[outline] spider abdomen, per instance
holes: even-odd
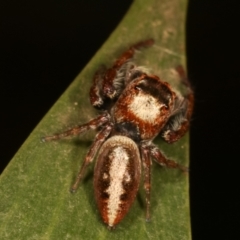
[[[99,154],[95,168],[94,177],[94,182],[95,196],[100,213],[104,222],[111,228],[113,227],[122,220],[128,211],[134,200],[138,191],[141,173],[141,167],[140,156],[138,148],[134,141],[127,137],[118,135],[110,138],[104,143],[99,152]]]

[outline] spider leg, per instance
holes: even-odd
[[[142,159],[144,171],[144,187],[146,195],[146,221],[149,221],[150,219],[150,202],[151,184],[151,162],[152,164],[150,157],[150,153],[149,149],[143,146],[140,147],[140,148]]]
[[[165,141],[169,142],[167,143],[172,143],[176,141],[182,137],[188,130],[190,125],[190,120],[192,115],[194,103],[194,96],[192,88],[188,79],[182,66],[178,66],[176,69],[179,74],[181,78],[182,83],[187,87],[188,93],[184,98],[180,97],[176,97],[176,102],[175,106],[173,110],[173,114],[161,132],[161,134]]]
[[[105,74],[107,69],[106,68],[105,66],[101,66],[96,72],[94,76],[92,86],[91,85],[89,96],[90,94],[90,101],[93,106],[97,108],[100,108],[104,103],[104,97],[102,91],[102,83],[104,75]]]
[[[75,182],[71,188],[70,190],[71,192],[75,192],[78,187],[78,186],[81,181],[88,166],[93,160],[97,152],[103,143],[109,135],[112,129],[112,125],[111,124],[107,124],[96,136],[88,152],[80,169]]]
[[[100,126],[101,126],[109,121],[109,118],[106,112],[96,118],[91,120],[87,123],[70,129],[62,133],[57,134],[50,136],[43,137],[42,140],[44,142],[54,140],[58,140],[65,137],[73,135],[78,135],[91,129],[95,129]]]
[[[139,49],[139,48],[151,46],[154,42],[153,39],[147,39],[149,40],[142,41],[134,45],[133,45],[118,58],[115,62],[112,67],[107,70],[103,80],[103,94],[111,99],[113,99],[114,98],[116,94],[116,90],[114,86],[114,82],[115,78],[116,77],[119,70],[128,60],[132,58],[135,52],[135,50]],[[131,66],[127,66],[130,67],[131,69]],[[133,64],[132,67],[134,67]]]
[[[183,166],[172,160],[166,158],[156,146],[152,145],[151,144],[148,148],[150,152],[151,157],[159,164],[163,166],[165,166],[169,168],[177,168],[184,172],[188,172],[190,170],[187,167]]]
[[[186,101],[188,102],[188,106],[186,114],[186,117],[189,122],[190,119],[193,111],[194,103],[194,95],[192,87],[190,82],[186,75],[184,68],[180,65],[176,67],[176,70],[181,78],[182,83],[186,86],[188,90],[188,94],[185,97]]]
[[[131,58],[132,58],[135,52],[135,50],[139,49],[143,47],[148,47],[152,45],[153,45],[154,42],[153,39],[147,39],[147,40],[139,42],[133,45],[118,58],[115,62],[112,68],[117,69],[118,69],[127,61]]]

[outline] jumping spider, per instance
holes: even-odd
[[[188,91],[187,96],[182,96],[174,91],[168,83],[162,81],[157,76],[146,73],[146,69],[135,65],[132,59],[136,49],[153,45],[153,39],[148,39],[132,46],[117,59],[111,68],[107,69],[103,68],[96,72],[90,92],[90,102],[96,108],[102,111],[100,115],[87,123],[76,127],[62,133],[43,138],[44,141],[57,140],[70,135],[77,135],[91,129],[95,129],[99,130],[87,154],[78,174],[76,181],[70,191],[75,192],[86,171],[87,167],[93,160],[98,152],[94,173],[94,189],[96,201],[103,220],[107,224],[109,228],[114,228],[124,217],[135,199],[139,186],[141,174],[141,163],[143,166],[144,174],[144,188],[146,192],[146,220],[150,220],[150,200],[151,178],[151,159],[153,159],[162,166],[166,166],[170,168],[177,168],[183,171],[187,171],[186,167],[180,165],[174,161],[166,158],[161,152],[157,146],[152,143],[153,139],[159,135],[168,143],[172,143],[176,141],[184,135],[188,129],[193,107],[194,98],[192,89],[185,75],[182,67],[177,68],[183,83],[185,84]]]

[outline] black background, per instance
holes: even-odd
[[[195,89],[196,95],[196,105],[191,128],[191,207],[193,239],[236,239],[235,234],[240,226],[238,215],[239,211],[239,155],[238,151],[240,147],[239,140],[240,129],[239,125],[240,65],[239,47],[240,13],[237,2],[225,0],[220,1],[198,0],[190,0],[187,25],[187,48],[189,77]],[[119,22],[130,5],[131,1],[82,1],[78,0],[72,1],[12,1],[2,0],[0,4],[1,17],[0,28],[0,64],[1,128],[0,161],[2,170],[40,120],[102,44]]]

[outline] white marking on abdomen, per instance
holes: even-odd
[[[161,104],[153,97],[148,95],[142,94],[138,94],[140,95],[134,96],[133,100],[129,105],[128,107],[131,112],[138,117],[143,120],[149,122],[153,122],[159,117]]]
[[[109,172],[110,180],[110,185],[107,189],[106,191],[109,195],[108,206],[108,216],[109,226],[113,226],[113,224],[117,216],[119,208],[119,204],[121,203],[120,196],[125,192],[122,185],[123,181],[126,176],[125,174],[127,166],[129,161],[129,157],[125,149],[119,146],[117,146],[110,155],[109,158],[112,160]],[[129,176],[131,175],[127,176],[127,180],[131,180]]]

